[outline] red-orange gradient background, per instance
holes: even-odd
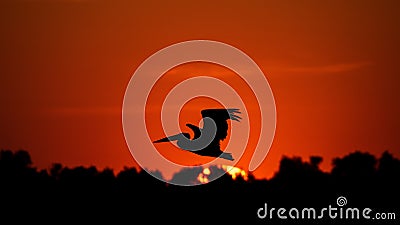
[[[261,68],[266,75],[274,94],[277,108],[277,128],[274,143],[267,158],[255,174],[259,178],[270,177],[277,168],[281,155],[297,155],[306,158],[311,155],[324,156],[323,169],[329,170],[332,157],[341,156],[357,149],[379,155],[386,149],[399,156],[400,149],[400,96],[398,88],[400,83],[399,55],[400,49],[400,21],[398,1],[203,1],[199,2],[183,1],[147,1],[37,0],[33,1],[17,0],[0,1],[0,149],[27,149],[31,154],[36,167],[49,168],[53,162],[60,162],[67,166],[94,165],[100,168],[109,167],[119,170],[126,166],[136,165],[125,143],[122,128],[121,114],[124,91],[134,70],[150,55],[165,47],[178,42],[196,39],[206,39],[224,42],[240,49],[250,56]]]

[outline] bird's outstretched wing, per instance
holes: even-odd
[[[190,123],[186,124],[186,126],[190,128],[194,132],[194,136],[192,140],[194,140],[200,137],[201,136],[201,132],[200,128],[192,124],[188,124]]]
[[[240,109],[232,108],[228,108],[230,109],[206,109],[201,111],[202,117],[205,118],[207,117],[213,119],[217,127],[215,141],[218,141],[218,143],[214,143],[219,145],[219,140],[224,140],[227,136],[228,129],[228,125],[227,120],[229,119],[234,120],[240,122],[241,117],[236,114],[238,114],[242,113],[238,110]],[[206,122],[203,126],[207,126]]]

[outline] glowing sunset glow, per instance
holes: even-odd
[[[202,173],[200,173],[197,178],[198,181],[203,184],[206,183],[210,182],[209,181],[206,174]]]
[[[211,172],[209,168],[204,168],[203,170],[203,174],[208,175],[210,175]]]
[[[225,165],[218,165],[217,168],[220,169],[221,169],[231,176],[233,180],[236,180],[238,177],[242,177],[246,182],[248,179],[248,173],[244,170],[241,169],[237,167]],[[203,168],[202,172],[198,174],[197,179],[200,183],[204,184],[209,182],[209,180],[208,178],[212,173],[211,169],[207,167],[206,167],[204,168]]]
[[[233,180],[236,180],[237,177],[240,176],[246,181],[248,180],[248,176],[246,172],[246,171],[243,170],[237,167],[230,166],[224,165],[222,165],[222,168],[230,175],[231,175]]]

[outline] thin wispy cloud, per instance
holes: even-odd
[[[104,116],[115,115],[120,115],[122,111],[122,107],[55,107],[53,108],[47,108],[42,111],[43,113],[52,115],[61,116],[93,116],[100,115]]]
[[[370,62],[366,62],[361,62],[342,63],[326,65],[304,66],[294,67],[288,66],[270,67],[270,70],[272,70],[280,72],[301,73],[309,73],[316,74],[314,73],[322,74],[335,73],[339,73],[353,71],[372,65],[372,63]]]

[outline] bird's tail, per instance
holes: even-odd
[[[232,161],[234,160],[231,153],[227,153],[223,152],[220,156],[220,158],[222,158]]]

